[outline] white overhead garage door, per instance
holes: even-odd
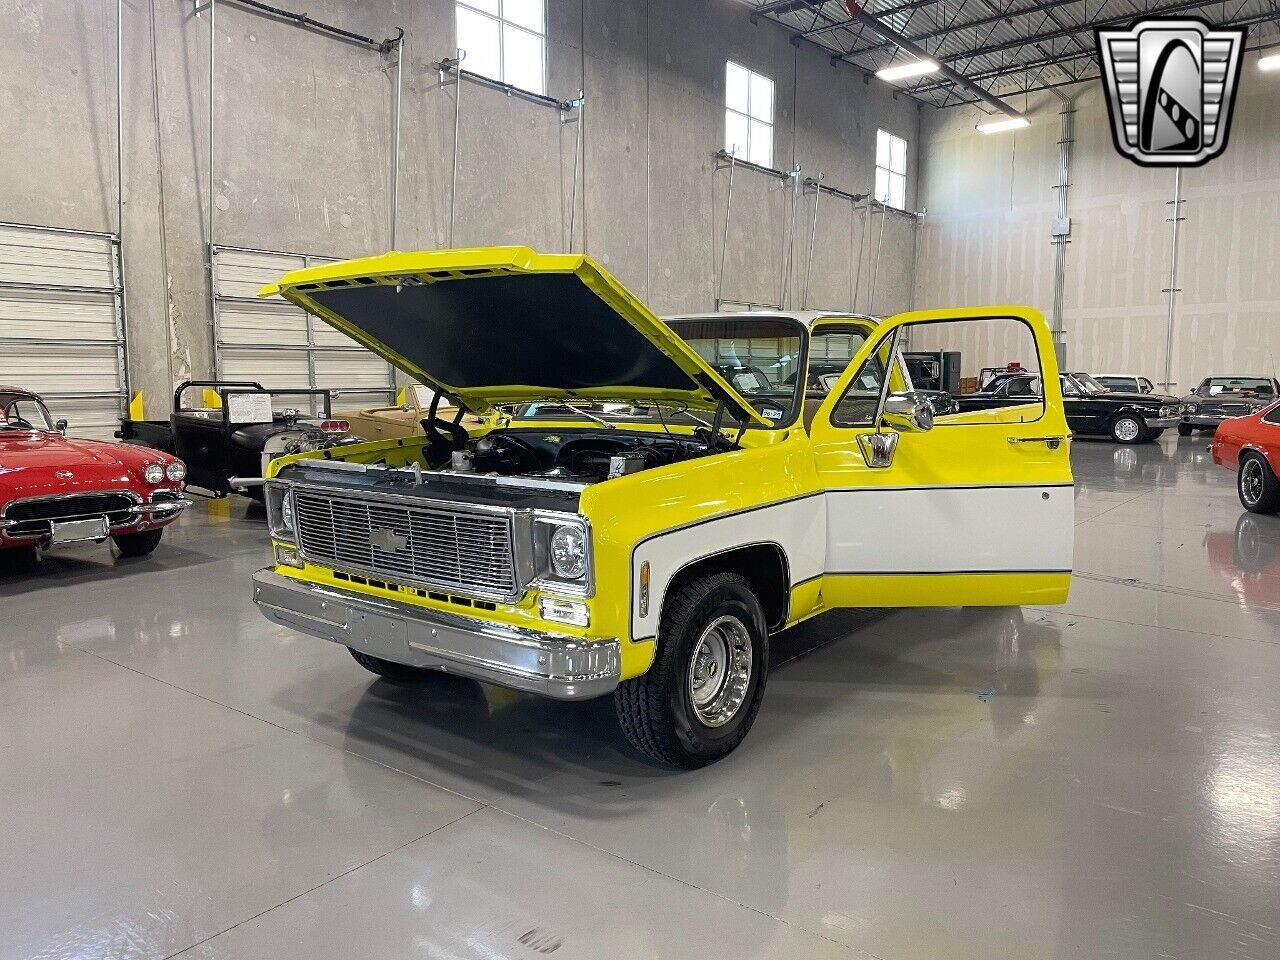
[[[0,222],[0,383],[26,387],[44,396],[55,418],[67,418],[73,435],[110,438],[126,408],[128,391],[118,239],[113,235]]]
[[[214,328],[217,379],[255,381],[270,389],[316,388],[334,391],[336,409],[348,409],[385,403],[395,394],[393,371],[388,364],[337,330],[281,299],[265,300],[257,298],[258,289],[290,271],[334,261],[314,256],[216,245],[213,252]]]

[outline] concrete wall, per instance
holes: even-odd
[[[810,47],[797,47],[772,23],[751,24],[746,7],[731,0],[646,0],[549,0],[549,93],[563,100],[587,91],[583,158],[572,242],[569,235],[576,130],[553,109],[467,82],[463,87],[455,245],[526,243],[547,251],[576,249],[595,255],[660,312],[704,310],[713,303],[728,176],[711,158],[722,142],[724,60],[734,59],[775,79],[775,167],[792,165],[850,192],[867,192],[873,183],[876,127],[907,138],[911,163],[908,205],[913,207],[918,115],[915,103]],[[377,53],[259,15],[226,1],[217,3],[214,242],[345,257],[380,252],[389,246],[391,135],[394,70]],[[172,382],[212,372],[206,257],[208,16],[195,17],[190,0],[124,0],[124,240],[133,385],[145,393],[148,416],[163,414]],[[110,0],[0,0],[0,105],[8,124],[0,188],[0,219],[82,229],[115,230],[114,1]],[[852,308],[888,313],[911,305],[916,223],[895,213],[867,225],[845,200],[821,198],[808,293],[804,289],[814,197],[802,195],[791,230],[791,193],[777,179],[739,169],[722,295],[727,299],[779,303],[784,252],[793,243],[789,306]],[[280,0],[279,4],[376,39],[407,31],[398,247],[440,247],[447,239],[455,90],[439,88],[433,62],[454,50],[452,0]]]
[[[1227,151],[1205,166],[1183,172],[1182,232],[1171,363],[1174,392],[1187,392],[1206,375],[1228,373],[1276,374],[1280,367],[1280,277],[1276,268],[1280,237],[1280,79],[1257,71],[1255,55],[1246,55]],[[1049,93],[1030,100],[1030,129],[986,137],[973,129],[982,115],[970,108],[923,113],[919,205],[928,209],[919,234],[918,305],[1019,302],[1051,312],[1054,254],[1048,231],[1056,210],[1060,102]],[[1116,153],[1100,83],[1085,84],[1077,95],[1069,212],[1074,225],[1067,256],[1064,325],[1068,367],[1099,372],[1133,372],[1164,381],[1168,309],[1173,171],[1142,168]]]

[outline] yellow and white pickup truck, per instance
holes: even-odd
[[[621,726],[635,748],[660,761],[689,768],[715,761],[741,743],[760,709],[769,667],[771,635],[834,607],[1062,604],[1069,590],[1073,547],[1073,488],[1063,407],[1050,331],[1035,311],[1009,306],[914,312],[889,318],[777,311],[659,319],[590,258],[512,247],[391,254],[297,271],[268,288],[357,340],[456,407],[485,420],[469,430],[435,416],[424,435],[277,458],[264,481],[275,563],[254,576],[253,599],[271,621],[348,647],[360,665],[403,683],[442,671],[566,700],[613,694]],[[1014,398],[996,409],[965,410],[945,394],[915,390],[901,353],[959,347],[975,369],[1000,351],[1043,373],[1045,396]]]

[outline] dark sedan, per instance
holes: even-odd
[[[1272,403],[1280,394],[1280,383],[1274,378],[1238,376],[1215,376],[1204,379],[1193,393],[1182,399],[1183,411],[1178,428],[1180,436],[1189,436],[1196,430],[1213,430],[1224,420],[1239,417],[1249,416]]]
[[[1179,401],[1173,397],[1156,394],[1125,393],[1108,390],[1086,373],[1062,373],[1060,377],[1068,425],[1076,435],[1109,437],[1117,443],[1132,444],[1156,440],[1165,429],[1178,424]],[[1041,381],[1038,374],[1022,372],[996,375],[982,392],[955,398],[961,409],[990,409],[1021,402],[1041,394]]]

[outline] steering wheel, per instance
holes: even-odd
[[[6,421],[6,426],[13,427],[25,430],[34,431],[35,427],[27,420],[19,416],[13,416]]]

